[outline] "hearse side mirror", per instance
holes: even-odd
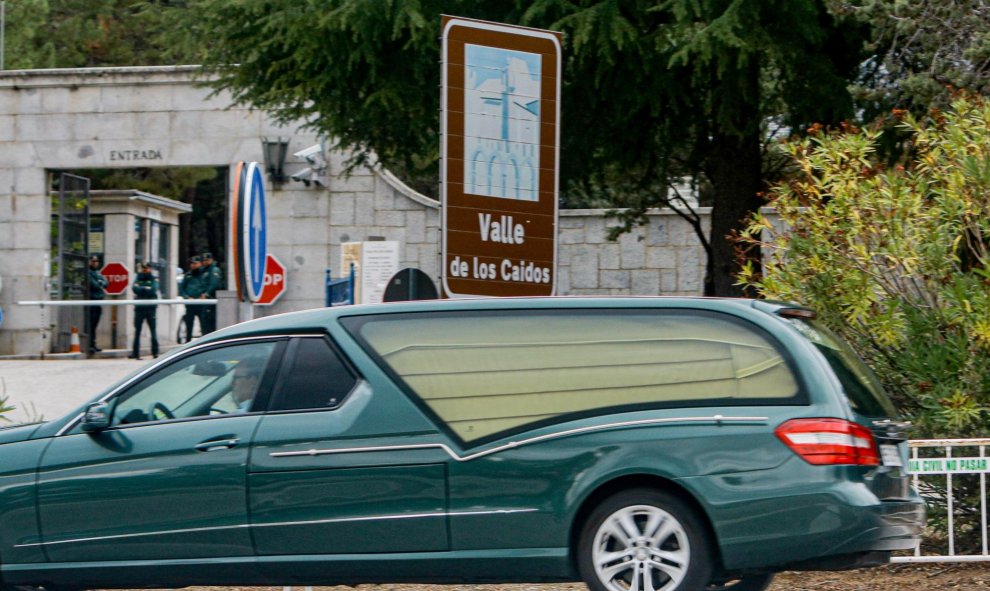
[[[82,431],[90,433],[101,431],[110,427],[111,419],[110,408],[108,404],[104,402],[96,402],[89,405],[84,412],[81,424]]]

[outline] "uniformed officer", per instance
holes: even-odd
[[[212,253],[205,251],[202,255],[202,261],[203,265],[202,272],[204,279],[205,285],[204,289],[205,297],[209,299],[215,299],[217,290],[221,289],[223,284],[223,274],[218,264],[214,261]],[[203,326],[203,334],[207,334],[216,330],[216,305],[205,306],[204,315],[206,322]]]
[[[101,265],[98,257],[94,255],[90,257],[89,261],[88,284],[88,299],[95,300],[104,300],[106,293],[105,289],[108,285],[108,281],[99,271]],[[97,328],[102,315],[102,306],[98,305],[94,306],[88,306],[89,327],[88,328],[88,351],[91,354],[102,350],[96,345],[96,338]]]
[[[143,323],[147,323],[151,334],[151,351],[154,358],[159,356],[159,345],[157,337],[156,316],[156,304],[146,305],[137,304],[135,309],[134,327],[135,331],[130,359],[140,359],[140,338]],[[142,262],[132,288],[136,299],[159,299],[159,284],[157,278],[153,275],[150,266],[147,262]]]
[[[206,295],[206,279],[203,273],[202,260],[200,256],[192,256],[189,262],[189,269],[184,275],[179,287],[180,296],[191,299],[204,299]],[[185,305],[186,312],[183,318],[186,328],[186,335],[188,339],[192,339],[195,320],[199,319],[201,334],[206,334],[207,323],[206,316],[208,305],[198,305],[189,303]]]

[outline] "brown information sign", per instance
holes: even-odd
[[[561,50],[559,33],[454,17],[443,17],[442,96],[442,285],[446,297],[513,296],[554,295],[556,285],[556,257]]]

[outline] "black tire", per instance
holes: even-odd
[[[769,588],[773,581],[775,573],[766,573],[768,574],[748,575],[717,583],[711,583],[706,587],[706,591],[764,591]]]
[[[578,541],[577,564],[579,572],[591,591],[704,591],[712,576],[712,544],[706,527],[693,508],[676,496],[661,490],[638,488],[618,493],[606,499],[591,512],[584,524]]]

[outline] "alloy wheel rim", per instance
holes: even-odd
[[[636,505],[622,508],[607,517],[595,533],[592,558],[597,576],[603,585],[611,591],[671,591],[681,583],[686,574],[690,558],[690,548],[686,533],[681,523],[669,513],[657,507],[649,505]]]

